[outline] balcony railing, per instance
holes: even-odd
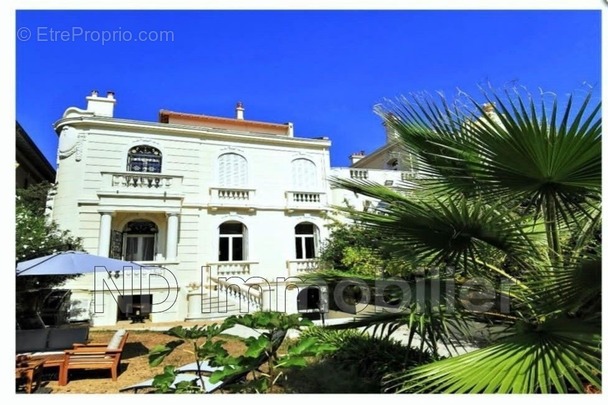
[[[351,169],[350,172],[350,178],[355,179],[368,179],[368,170],[364,169]]]
[[[218,279],[212,280],[216,283],[219,296],[220,295],[225,295],[228,301],[238,304],[238,307],[241,312],[255,312],[263,309],[263,296],[260,290],[251,287],[247,285],[242,285],[234,284],[229,281]]]
[[[413,179],[421,178],[421,176],[417,173],[419,172],[409,171],[407,172],[401,172],[401,180],[404,181],[415,180]]]
[[[210,190],[210,199],[209,206],[214,207],[233,207],[237,208],[242,207],[252,207],[255,202],[255,189],[243,188],[211,187]]]
[[[295,276],[300,275],[306,273],[313,272],[319,269],[319,263],[318,259],[298,259],[292,260],[287,261],[288,272],[289,276]]]
[[[289,210],[305,209],[303,210],[322,210],[326,209],[327,201],[326,194],[322,192],[291,191],[287,191],[286,194],[286,208]]]
[[[333,168],[331,171],[331,175],[339,178],[348,178],[358,180],[364,180],[390,186],[399,186],[402,182],[417,179],[424,178],[418,171],[371,169],[347,168]]]
[[[216,262],[208,263],[208,267],[210,272],[209,276],[213,279],[220,277],[227,277],[234,276],[245,277],[251,274],[252,267],[259,262],[247,261],[231,261],[229,262]]]
[[[138,193],[147,192],[145,193],[172,192],[178,193],[181,191],[183,176],[178,176],[158,174],[148,173],[116,172],[101,172],[104,187],[113,190],[119,190]]]

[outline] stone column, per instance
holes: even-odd
[[[105,257],[109,257],[109,253],[111,238],[111,234],[112,212],[100,212],[101,217],[99,233],[98,250],[97,255]]]
[[[177,213],[167,213],[168,220],[167,227],[166,252],[166,261],[175,261],[177,258],[178,229],[179,217]]]

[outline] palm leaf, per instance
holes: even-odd
[[[483,184],[483,194],[498,198],[528,199],[537,207],[548,198],[555,200],[557,210],[562,220],[573,220],[582,209],[586,213],[590,207],[584,203],[588,199],[597,199],[601,184],[601,118],[599,114],[601,107],[600,102],[588,111],[592,94],[589,93],[570,123],[569,118],[574,106],[573,95],[568,98],[565,110],[560,119],[558,102],[554,102],[549,111],[544,103],[540,107],[542,114],[538,118],[537,109],[532,97],[527,104],[520,95],[492,96],[497,108],[492,120],[479,104],[475,104],[484,118],[470,128],[471,143],[479,152],[481,162],[470,162],[472,172],[477,181]]]
[[[559,319],[544,324],[540,327],[515,334],[497,343],[464,355],[450,358],[415,368],[402,374],[388,377],[384,385],[387,390],[396,389],[400,392],[482,393],[545,393],[556,392],[565,393],[571,391],[585,392],[585,381],[601,389],[601,374],[600,328],[597,324],[569,319]]]
[[[458,267],[458,271],[466,271],[479,274],[487,269],[480,269],[479,263],[484,263],[493,254],[503,254],[524,266],[529,266],[531,258],[540,258],[541,254],[527,232],[527,226],[521,217],[499,205],[489,206],[480,199],[469,199],[462,196],[451,196],[441,199],[433,197],[426,200],[400,194],[383,186],[365,181],[334,179],[333,185],[385,202],[385,205],[380,212],[363,212],[346,209],[347,214],[352,218],[387,235],[383,242],[392,249],[393,255],[417,263],[427,263],[432,266],[444,266],[448,264]]]
[[[383,118],[387,126],[398,133],[403,147],[414,156],[417,162],[416,169],[425,181],[425,187],[443,189],[446,181],[452,186],[448,189],[460,192],[470,189],[474,179],[470,173],[469,162],[475,159],[475,153],[471,153],[472,149],[463,148],[462,144],[467,142],[467,135],[461,130],[468,120],[466,112],[448,105],[443,97],[441,106],[431,101],[431,97],[421,96],[415,96],[410,99],[403,98],[396,102],[390,103],[384,108],[377,109],[377,113]]]
[[[420,171],[428,177],[428,185],[448,193],[483,193],[486,198],[507,200],[527,201],[538,210],[543,202],[549,198],[555,201],[560,220],[570,222],[593,208],[586,202],[597,200],[601,184],[601,103],[592,104],[592,93],[588,94],[576,111],[573,96],[569,97],[562,114],[556,101],[548,107],[543,99],[539,107],[531,97],[528,103],[521,96],[507,93],[502,96],[496,94],[486,95],[487,100],[497,107],[495,113],[488,112],[471,98],[466,100],[475,107],[469,110],[448,105],[443,97],[438,103],[428,96],[405,98],[389,104],[379,112],[386,123],[398,133],[405,148],[416,156],[420,164]]]
[[[541,269],[528,275],[524,283],[528,288],[527,292],[528,301],[533,308],[544,316],[555,314],[573,314],[584,309],[586,316],[599,316],[601,307],[601,259],[584,259],[568,267]]]

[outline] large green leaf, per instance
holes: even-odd
[[[165,345],[157,345],[151,349],[148,355],[148,361],[150,366],[154,367],[160,365],[165,358],[175,350],[179,346],[184,343],[182,340],[170,342]]]
[[[601,103],[593,99],[591,91],[578,106],[573,95],[568,98],[564,108],[556,100],[548,106],[544,99],[539,102],[529,95],[527,101],[521,94],[506,92],[503,96],[496,93],[486,94],[487,104],[481,105],[470,97],[465,97],[464,103],[472,107],[464,108],[448,104],[444,98],[436,101],[430,96],[404,98],[388,104],[380,112],[386,123],[398,133],[405,149],[416,155],[422,173],[429,177],[428,186],[437,186],[445,192],[456,192],[476,195],[481,194],[494,199],[525,201],[532,207],[540,208],[543,201],[552,200],[561,219],[568,222],[593,209],[587,202],[597,200],[601,186]],[[486,108],[491,103],[494,109]]]
[[[577,263],[573,263],[566,267],[537,269],[534,273],[528,274],[524,284],[528,287],[528,302],[539,312],[546,316],[554,314],[565,313],[573,314],[583,311],[586,316],[599,316],[601,308],[601,259],[581,259]]]
[[[533,327],[529,327],[493,345],[462,355],[415,368],[405,373],[389,377],[385,384],[387,389],[396,389],[400,392],[481,393],[517,393],[584,392],[586,382],[601,390],[601,371],[600,328],[598,324],[585,322],[579,320],[561,318]]]
[[[350,217],[387,235],[383,242],[391,248],[394,255],[418,264],[427,264],[433,266],[458,266],[460,271],[467,270],[474,271],[492,255],[504,255],[523,266],[529,266],[532,260],[540,260],[541,254],[530,232],[526,219],[509,208],[496,203],[491,205],[479,198],[467,198],[462,195],[453,195],[442,198],[432,197],[425,200],[397,193],[385,187],[368,182],[334,179],[333,185],[385,202],[384,207],[377,212],[346,210]]]

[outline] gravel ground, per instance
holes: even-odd
[[[57,382],[57,368],[50,369],[43,376],[41,387],[35,393],[66,393],[85,394],[118,393],[121,388],[149,379],[162,372],[164,365],[183,365],[194,361],[192,353],[187,352],[189,346],[185,344],[181,346],[165,359],[164,363],[157,367],[149,367],[147,354],[154,346],[171,342],[174,338],[163,334],[161,331],[135,331],[131,330],[122,355],[120,374],[117,381],[112,381],[109,370],[70,370],[69,381],[66,386],[59,386]],[[90,336],[92,343],[108,343],[115,331],[101,331],[91,330]],[[228,342],[225,346],[230,353],[239,354],[244,350],[244,346],[237,338],[227,337]]]

